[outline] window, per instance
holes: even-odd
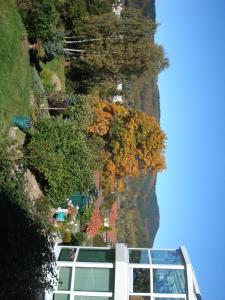
[[[129,300],[150,300],[150,297],[146,296],[129,296]]]
[[[102,296],[104,297],[98,296],[76,296],[75,295],[74,300],[112,300],[112,298],[106,297]]]
[[[183,270],[154,269],[153,271],[154,293],[164,293],[181,294],[185,294],[185,279],[184,270]]]
[[[113,292],[114,284],[114,269],[98,268],[78,268],[78,266],[75,270],[75,279],[74,290],[79,291],[87,291],[106,292]]]
[[[73,261],[75,256],[76,250],[77,249],[71,248],[62,248],[59,256],[58,261]]]
[[[185,300],[185,298],[160,298],[156,297],[158,298],[154,298],[154,300]]]
[[[138,268],[134,268],[133,271],[133,292],[148,293],[150,292],[150,270],[148,269]]]
[[[165,264],[178,265],[182,265],[183,263],[180,254],[178,250],[151,250],[151,256],[153,265],[154,264]]]
[[[66,294],[54,294],[53,299],[54,300],[69,300],[70,299],[70,295]]]
[[[59,272],[58,286],[58,290],[70,290],[71,278],[72,268],[70,267],[60,267]]]
[[[78,255],[77,261],[80,262],[99,262],[110,263],[114,263],[115,261],[115,250],[113,249],[108,250],[86,249],[80,249]]]
[[[129,250],[129,262],[132,263],[148,264],[150,263],[149,260],[148,250]]]

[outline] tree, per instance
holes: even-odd
[[[71,31],[71,28],[75,29],[72,31],[76,34],[78,34],[80,31],[80,26],[81,28],[83,18],[88,14],[87,10],[86,1],[84,0],[72,0],[68,1],[65,1],[65,3],[62,7],[62,11],[61,15],[65,25],[65,27],[67,31]]]
[[[139,217],[138,212],[136,209],[126,208],[120,208],[118,214],[118,216],[116,220],[116,224],[118,239],[119,242],[122,242],[128,244],[131,248],[132,246],[134,247],[136,243],[136,237],[138,230],[138,224],[140,224],[138,217]]]
[[[76,37],[71,45],[71,55],[76,57],[71,66],[76,70],[77,81],[87,80],[90,85],[93,84],[93,80],[100,82],[105,79],[118,80],[125,80],[139,75],[148,69],[155,76],[168,65],[168,61],[165,56],[163,48],[154,43],[154,34],[157,26],[154,22],[140,16],[138,10],[128,9],[119,17],[112,13],[84,17],[82,21],[82,26],[79,34],[76,34]],[[92,74],[92,78],[89,79],[88,74]]]
[[[115,181],[125,176],[137,176],[148,171],[162,171],[165,167],[164,151],[165,145],[165,135],[154,117],[148,115],[142,112],[124,108],[120,105],[101,101],[95,104],[95,118],[93,118],[93,122],[88,129],[89,134],[99,134],[104,141],[104,147],[102,151],[103,170],[102,181],[104,188],[107,192],[113,191],[115,187]]]
[[[114,0],[86,0],[88,13],[91,15],[100,15],[106,13],[110,13],[112,11],[113,3],[114,5]]]
[[[112,9],[114,2],[113,0],[67,0],[62,6],[61,10],[61,14],[63,21],[64,21],[66,30],[70,32],[71,30],[75,35],[83,33],[82,32],[81,30],[82,26],[83,18],[84,18],[90,15],[101,15],[103,14],[112,12]]]
[[[66,202],[66,198],[76,191],[84,192],[90,189],[93,184],[93,175],[96,168],[96,161],[94,149],[82,129],[72,120],[65,121],[61,118],[53,118],[51,119],[43,119],[38,121],[34,124],[34,128],[30,134],[30,138],[27,145],[26,150],[29,165],[34,171],[45,192],[51,200],[52,205],[57,206]]]
[[[2,245],[4,245],[1,252],[0,261],[1,266],[0,271],[0,283],[1,287],[0,296],[1,299],[22,299],[27,300],[34,299],[37,294],[43,293],[44,290],[52,288],[56,275],[54,269],[54,264],[53,243],[51,238],[38,221],[31,218],[26,211],[19,206],[17,197],[23,197],[23,195],[18,195],[15,199],[15,194],[13,190],[5,187],[4,189],[0,188],[0,203],[1,217],[0,224],[1,228],[0,237]]]
[[[31,0],[31,5],[27,11],[25,12],[27,13],[22,14],[23,20],[24,23],[28,33],[28,38],[32,41],[36,41],[37,38],[40,38],[42,40],[47,40],[52,34],[56,32],[56,27],[58,19],[58,14],[55,7],[54,2],[54,0]]]

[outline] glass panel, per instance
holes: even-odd
[[[158,297],[153,299],[157,300],[185,300],[185,298],[160,298],[159,299]]]
[[[60,267],[59,274],[58,286],[58,290],[70,290],[71,278],[72,268],[70,267]]]
[[[76,250],[77,249],[66,248],[62,248],[59,256],[58,261],[73,261],[75,256]]]
[[[184,270],[174,270],[158,269],[154,269],[153,272],[154,292],[155,293],[164,293],[181,294],[185,294],[185,279]]]
[[[75,273],[75,279],[74,290],[79,291],[91,291],[108,292],[112,292],[114,287],[114,269],[98,268],[76,268]]]
[[[112,298],[107,297],[93,296],[76,296],[75,295],[74,300],[112,300]]]
[[[100,250],[94,249],[96,250],[88,249],[80,249],[78,255],[77,261],[82,262],[99,262],[110,263],[114,263],[115,261],[115,251],[114,249],[106,250]]]
[[[129,296],[129,300],[150,300],[150,297],[146,296]]]
[[[183,265],[183,263],[180,255],[179,250],[151,250],[151,256],[153,265],[154,264],[164,264],[179,265]]]
[[[149,261],[148,250],[129,250],[129,262],[132,263],[148,264],[150,263]]]
[[[70,295],[66,294],[54,294],[53,299],[54,300],[69,300]]]
[[[150,292],[150,270],[148,269],[134,268],[133,271],[133,292],[148,293]]]

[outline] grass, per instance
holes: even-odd
[[[48,103],[47,99],[45,95],[45,90],[41,80],[35,68],[33,66],[31,69],[31,86],[34,97],[34,100],[31,106],[31,111],[32,119],[35,120],[38,118],[43,117],[47,117],[47,119],[50,115],[48,110],[44,110],[42,111],[41,112],[40,107],[48,107]]]
[[[59,57],[57,58],[56,58],[46,64],[42,63],[41,66],[44,69],[51,69],[49,70],[54,71],[59,78],[61,82],[62,92],[65,92],[65,80],[64,63],[64,59],[63,57]]]
[[[29,104],[30,77],[28,46],[26,38],[26,32],[21,20],[19,13],[17,11],[14,0],[1,0],[0,3],[0,80],[0,134],[6,133],[9,127],[12,126],[11,119],[13,115],[17,114],[29,116],[30,115]]]

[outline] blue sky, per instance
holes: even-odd
[[[225,268],[225,1],[187,0],[156,0],[157,19],[160,24],[156,38],[157,42],[163,45],[170,60],[170,68],[159,75],[159,82],[161,109],[161,125],[168,137],[166,150],[167,170],[158,176],[157,187],[157,192],[160,211],[160,228],[157,234],[154,247],[176,247],[180,245],[186,245],[193,264],[204,300],[224,300]]]

